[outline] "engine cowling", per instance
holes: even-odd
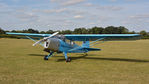
[[[59,46],[60,44],[59,39],[53,38],[48,39],[46,42],[45,40],[44,47],[46,49],[48,49],[55,52],[59,51]]]

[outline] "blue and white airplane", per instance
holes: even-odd
[[[50,54],[46,56],[45,55],[44,60],[48,60],[48,58],[52,56],[54,52],[61,53],[63,53],[66,60],[66,62],[70,62],[71,61],[70,57],[67,56],[67,53],[86,53],[90,51],[99,51],[102,49],[96,48],[91,48],[91,46],[93,46],[98,43],[98,41],[109,38],[127,38],[140,37],[140,35],[138,34],[70,34],[62,35],[58,35],[59,32],[57,32],[53,34],[41,34],[25,33],[12,33],[8,32],[5,34],[16,35],[21,35],[25,36],[29,39],[33,40],[35,43],[32,45],[34,46],[38,44],[42,45],[44,47],[44,51],[48,52]],[[42,39],[38,41],[37,41],[30,37],[43,37],[43,39]],[[81,46],[80,46],[76,44],[75,45],[75,41],[81,41],[83,42]],[[90,42],[91,41],[93,42]]]

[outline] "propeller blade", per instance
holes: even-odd
[[[60,32],[56,32],[54,33],[47,38],[50,38],[58,34]]]
[[[35,46],[45,40],[42,40],[44,39],[40,40],[33,44],[33,46]]]
[[[40,40],[33,44],[33,46],[35,46],[40,43],[47,40],[48,39],[58,34],[60,32],[56,32],[54,33],[48,37],[46,37]]]

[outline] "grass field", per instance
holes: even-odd
[[[49,54],[45,52],[44,52],[42,47],[40,46],[32,47],[33,42],[29,40],[21,39],[0,39],[0,84],[149,84],[149,40],[126,41],[111,41],[95,46],[102,49],[102,51],[96,52],[92,52],[88,53],[88,56],[84,56],[83,54],[68,54],[70,55],[67,55],[72,57],[72,62],[68,63],[66,63],[62,54],[57,54],[53,57],[47,61],[43,60],[44,55]]]

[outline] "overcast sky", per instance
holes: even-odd
[[[55,30],[64,30],[68,29],[72,30],[75,28],[82,27],[91,28],[89,27],[99,26],[103,27],[110,26],[124,26],[128,28],[129,30],[133,31],[137,31],[144,30],[149,31],[149,0],[0,0],[0,27],[6,30],[20,30],[25,29],[32,28],[40,30],[45,30],[45,31],[50,29]]]

